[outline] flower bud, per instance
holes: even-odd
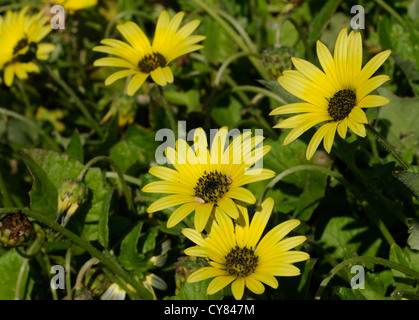
[[[62,226],[66,225],[71,217],[77,210],[81,204],[87,200],[88,193],[88,189],[86,185],[81,181],[76,179],[67,178],[62,181],[59,188],[58,193],[58,207],[57,220]]]
[[[20,246],[25,244],[31,234],[32,230],[32,224],[26,216],[19,212],[17,213],[13,213],[5,215],[0,221],[0,242],[3,246],[11,248]]]

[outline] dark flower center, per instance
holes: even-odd
[[[215,203],[229,190],[229,186],[231,183],[231,177],[224,175],[216,170],[208,173],[205,171],[203,176],[199,178],[197,183],[194,189],[196,197],[203,200],[206,203]]]
[[[141,72],[146,73],[148,73],[147,74],[156,69],[159,67],[165,67],[167,63],[166,58],[162,55],[159,53],[152,53],[154,54],[144,56],[144,58],[143,59],[139,61],[138,66]]]
[[[13,53],[13,55],[17,55],[16,54],[27,46],[28,46],[29,43],[27,38],[24,38],[22,39],[18,42],[14,48]]]
[[[339,121],[345,119],[356,105],[356,96],[355,92],[349,89],[343,89],[334,94],[334,96],[329,100],[328,113],[332,117],[334,121]]]
[[[232,276],[242,277],[246,277],[253,273],[257,267],[258,257],[254,255],[254,251],[245,247],[241,248],[237,246],[231,250],[225,257],[226,261],[226,271]]]

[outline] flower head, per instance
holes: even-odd
[[[213,278],[207,289],[207,294],[213,294],[231,283],[232,292],[237,301],[243,297],[245,286],[255,294],[262,294],[265,290],[263,283],[275,288],[279,287],[275,276],[296,276],[300,274],[300,270],[291,264],[309,259],[309,255],[301,251],[288,251],[306,241],[306,236],[295,236],[284,239],[287,234],[301,223],[298,219],[289,220],[278,225],[272,229],[261,238],[270,217],[274,202],[272,198],[267,198],[255,213],[250,225],[246,207],[241,207],[245,220],[244,224],[234,224],[232,220],[217,210],[214,223],[208,236],[204,236],[193,229],[184,229],[181,233],[198,245],[186,249],[185,254],[209,259],[210,266],[201,268],[189,276],[187,282],[195,282]]]
[[[7,86],[11,86],[13,82],[15,75],[20,79],[27,79],[30,72],[38,73],[40,71],[38,66],[34,63],[34,59],[45,60],[49,59],[49,55],[55,48],[54,44],[39,43],[42,39],[46,37],[53,28],[47,23],[49,18],[43,15],[43,11],[31,16],[27,14],[27,6],[19,12],[7,11],[5,15],[0,17],[0,70],[4,70],[4,81]]]
[[[179,29],[181,23],[184,16],[184,12],[179,12],[171,20],[167,11],[163,11],[160,15],[157,22],[153,43],[151,46],[147,37],[137,24],[133,22],[127,22],[116,27],[119,31],[129,43],[114,39],[103,39],[101,42],[102,46],[97,46],[92,50],[117,56],[113,57],[102,58],[95,61],[94,66],[102,66],[119,67],[125,69],[114,73],[105,80],[105,85],[109,85],[118,80],[132,75],[133,76],[128,85],[127,93],[132,96],[142,85],[148,76],[150,75],[155,83],[163,87],[168,83],[172,83],[174,79],[172,71],[169,66],[169,63],[178,57],[191,52],[202,48],[204,46],[195,44],[205,39],[205,36],[198,35],[190,36],[201,22],[199,20],[195,20],[188,23]]]
[[[389,102],[387,98],[376,95],[368,95],[374,90],[390,79],[387,75],[372,76],[390,55],[390,50],[383,51],[375,56],[362,68],[362,41],[360,32],[347,34],[347,30],[343,29],[339,34],[335,45],[333,58],[327,47],[321,42],[317,40],[317,53],[323,71],[307,61],[297,58],[291,58],[296,70],[283,71],[283,76],[277,78],[282,87],[305,102],[294,103],[279,107],[272,111],[270,115],[278,115],[296,113],[303,113],[284,120],[277,124],[274,128],[294,128],[284,139],[284,145],[293,141],[310,128],[320,123],[325,122],[316,132],[309,143],[306,153],[307,160],[311,158],[322,140],[326,151],[330,153],[336,131],[343,140],[346,136],[348,128],[358,136],[365,137],[366,133],[364,124],[368,123],[366,115],[362,108],[367,108],[381,106]]]
[[[228,139],[228,129],[224,127],[217,131],[212,142],[210,150],[208,150],[207,138],[203,128],[196,129],[194,133],[194,148],[190,147],[185,140],[179,139],[176,144],[176,150],[170,147],[166,149],[167,158],[174,169],[162,166],[155,166],[150,168],[149,173],[163,180],[149,183],[141,191],[147,192],[171,194],[152,203],[146,212],[151,213],[175,206],[180,205],[171,215],[166,225],[171,228],[195,211],[194,221],[195,227],[198,231],[203,231],[210,217],[214,207],[218,207],[229,216],[234,219],[239,218],[239,212],[234,199],[252,204],[256,201],[255,195],[241,186],[254,182],[269,179],[274,176],[274,172],[268,169],[251,167],[270,150],[270,146],[255,147],[264,140],[263,136],[250,137],[251,132],[247,132],[234,138],[230,145],[227,145]]]

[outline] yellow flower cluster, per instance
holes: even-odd
[[[149,214],[177,206],[168,218],[167,227],[173,228],[194,212],[193,228],[184,228],[182,234],[197,245],[185,249],[185,254],[207,259],[209,265],[191,274],[187,281],[194,282],[213,278],[208,287],[207,294],[213,294],[230,284],[235,299],[242,299],[246,287],[255,294],[263,294],[266,285],[278,288],[277,276],[297,276],[301,271],[292,264],[310,259],[306,252],[290,250],[304,243],[307,237],[300,235],[285,237],[301,223],[294,219],[283,222],[265,233],[274,205],[273,199],[267,198],[254,211],[251,220],[246,205],[254,205],[256,201],[255,195],[244,186],[249,184],[273,178],[275,174],[272,170],[253,166],[270,151],[270,146],[259,146],[265,137],[251,136],[250,132],[238,135],[229,143],[229,133],[227,128],[218,129],[209,147],[205,131],[201,128],[196,129],[193,138],[194,145],[190,146],[184,139],[177,140],[176,145],[165,150],[170,166],[151,166],[149,173],[159,179],[142,187],[143,192],[166,194],[149,205],[147,210]],[[349,130],[364,138],[367,118],[363,109],[388,104],[387,98],[369,94],[390,78],[385,75],[371,77],[390,55],[390,51],[381,52],[362,68],[362,41],[360,33],[348,32],[343,28],[337,39],[333,56],[323,43],[317,41],[317,53],[322,70],[307,61],[297,58],[291,58],[296,70],[285,71],[278,79],[279,85],[303,101],[278,107],[270,113],[273,117],[294,113],[299,114],[280,121],[274,128],[291,129],[283,144],[289,144],[311,128],[322,123],[308,145],[306,155],[307,159],[311,158],[322,140],[326,151],[331,151],[336,131],[343,140]],[[206,38],[202,35],[192,35],[201,23],[197,19],[180,26],[185,15],[182,11],[170,18],[168,11],[162,11],[157,21],[152,43],[140,27],[131,21],[117,25],[117,29],[126,41],[114,39],[103,39],[92,51],[112,55],[95,60],[94,66],[122,68],[106,77],[105,85],[109,86],[118,80],[129,77],[127,84],[127,94],[132,97],[143,85],[149,76],[159,87],[175,82],[170,63],[181,56],[203,48],[199,43]],[[4,16],[0,16],[0,68],[3,72],[4,83],[11,87],[15,77],[23,80],[28,78],[28,73],[41,72],[35,60],[47,60],[55,47],[52,43],[40,43],[52,30],[48,22],[49,17],[42,12],[32,15],[28,14],[28,7],[18,12],[8,11]],[[98,1],[56,0],[55,2],[71,12],[96,5]],[[68,211],[69,217],[77,208],[79,203],[66,194],[59,199],[60,211]],[[104,296],[124,296],[116,285]],[[133,120],[123,118],[123,125]]]

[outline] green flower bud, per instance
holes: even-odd
[[[87,200],[88,193],[88,189],[86,185],[81,181],[76,179],[67,178],[62,181],[59,188],[58,193],[58,207],[57,220],[62,226],[66,225],[71,217],[77,210],[81,204]]]
[[[282,75],[283,71],[292,69],[291,57],[294,56],[294,52],[292,48],[284,46],[279,47],[270,47],[266,49],[262,52],[262,60],[264,65],[266,69],[268,69],[273,79],[277,79],[278,77]]]
[[[175,264],[175,272],[176,294],[178,294],[180,290],[186,282],[190,274],[204,266],[209,266],[206,260],[202,258],[190,256],[186,256],[184,257],[180,257]]]
[[[31,234],[32,230],[32,224],[26,216],[19,212],[17,213],[8,214],[0,220],[0,242],[3,246],[11,248],[20,246],[25,244]]]

